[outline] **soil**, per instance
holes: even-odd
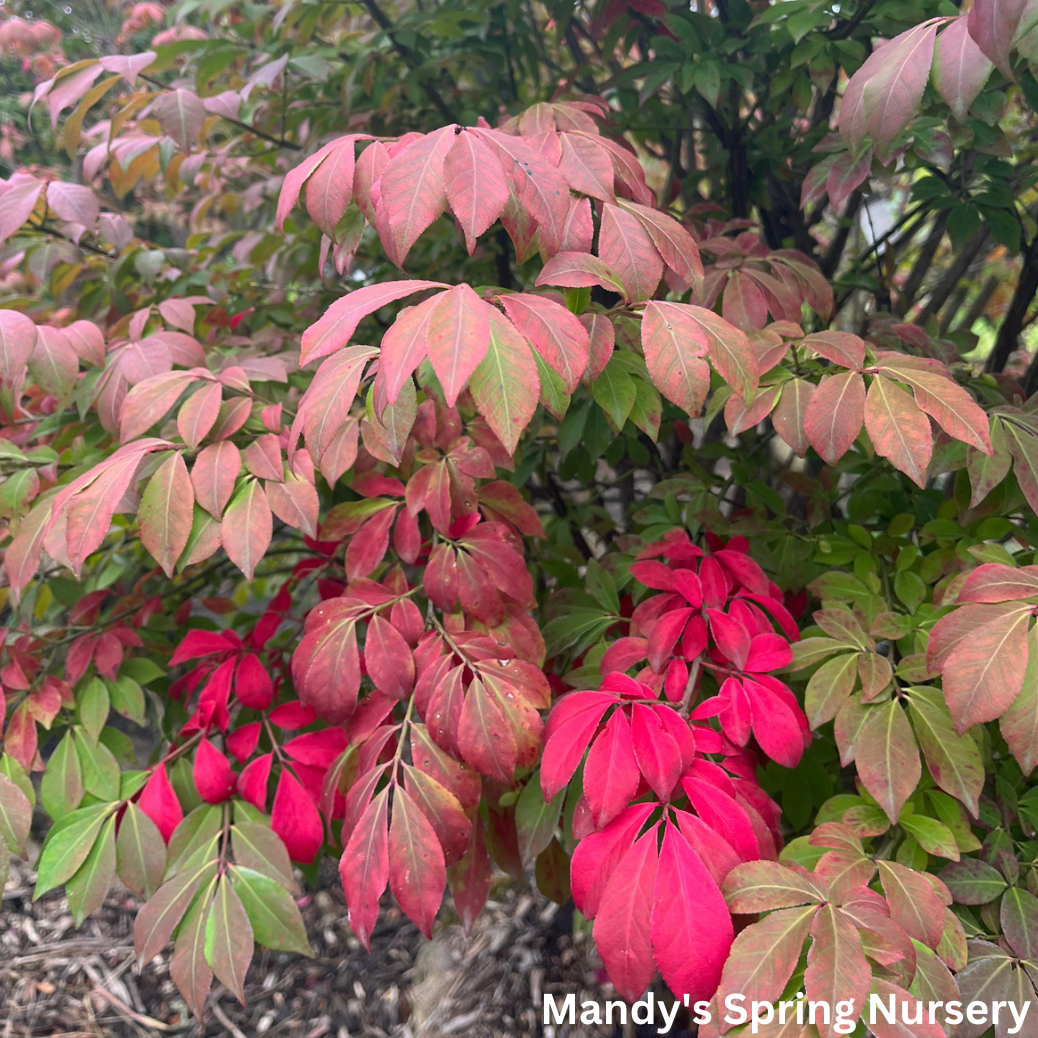
[[[437,1038],[451,1036],[535,1038],[638,1038],[653,1031],[632,1027],[541,1025],[542,992],[600,1001],[613,996],[588,933],[574,930],[572,909],[561,908],[534,892],[502,878],[470,938],[446,916],[430,942],[387,899],[367,953],[349,930],[342,890],[334,883],[301,901],[315,958],[259,951],[247,978],[245,1007],[218,985],[210,996],[204,1021],[193,1019],[170,981],[163,956],[139,971],[134,964],[132,931],[139,900],[124,891],[113,891],[101,911],[76,930],[63,895],[56,893],[31,902],[33,870],[14,859],[0,910],[0,1038],[155,1038],[166,1035],[187,1038],[326,1038]],[[678,1025],[670,1033],[678,1038],[689,1035]]]

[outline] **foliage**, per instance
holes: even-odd
[[[1038,635],[1036,362],[1025,348],[1038,275],[1033,128],[1038,95],[1038,7],[1022,0],[976,0],[966,13],[941,0],[671,3],[401,5],[187,0],[54,10],[54,23],[3,15],[0,66],[25,102],[0,111],[0,275],[0,511],[4,535],[0,858],[26,852],[37,799],[51,822],[38,862],[37,896],[62,885],[80,923],[117,880],[142,898],[135,939],[142,963],[173,943],[170,976],[199,1016],[214,976],[239,998],[254,946],[309,953],[296,898],[327,855],[337,859],[354,932],[367,945],[386,889],[429,936],[447,889],[463,925],[472,928],[498,868],[579,909],[619,994],[635,1000],[659,973],[677,996],[857,1000],[872,992],[927,998],[1030,999],[1037,974]],[[878,231],[873,203],[885,195],[904,212]]]

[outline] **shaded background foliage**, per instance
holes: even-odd
[[[295,899],[326,853],[338,858],[354,933],[368,941],[385,887],[428,935],[447,886],[466,926],[481,910],[495,865],[580,909],[617,991],[634,1000],[659,971],[676,994],[844,997],[1032,998],[1038,936],[1032,774],[1038,748],[1033,542],[1038,504],[1037,360],[1029,345],[1038,270],[1033,131],[1038,7],[1023,0],[884,2],[501,4],[184,3],[5,5],[2,21],[0,402],[5,538],[0,850],[23,851],[36,800],[53,823],[38,866],[38,894],[63,883],[78,921],[95,909],[115,879],[145,898],[136,931],[142,961],[174,941],[171,976],[199,1015],[214,975],[239,996],[254,944],[307,952]]]

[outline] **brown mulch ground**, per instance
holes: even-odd
[[[210,1036],[290,1038],[436,1038],[440,1036],[592,1038],[635,1035],[640,1029],[541,1026],[542,992],[577,995],[577,1001],[609,997],[601,985],[601,967],[588,936],[573,933],[570,914],[539,895],[502,881],[469,939],[456,924],[444,923],[430,942],[389,903],[384,909],[367,954],[349,929],[342,892],[335,883],[308,898],[302,907],[316,958],[263,951],[255,959],[246,984],[247,1005],[243,1007],[220,986],[211,995],[203,1025],[192,1019],[170,980],[162,957],[139,973],[134,966],[132,932],[138,901],[128,893],[112,894],[100,912],[77,931],[63,896],[56,894],[31,902],[33,872],[23,863],[14,860],[0,910],[0,1038],[100,1038],[156,1038],[164,1035],[200,1038]],[[675,1038],[688,1033],[674,1028]]]

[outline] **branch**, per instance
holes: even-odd
[[[421,65],[411,49],[400,43],[395,34],[393,23],[378,5],[377,0],[363,0],[364,5],[375,22],[387,36],[394,48],[407,65],[416,72],[421,72]],[[444,118],[451,123],[459,121],[434,84],[429,82],[427,73],[423,72],[421,77],[423,86],[433,104]]]
[[[934,288],[927,302],[912,323],[922,326],[935,314],[939,311],[960,281],[966,274],[977,255],[989,241],[989,233],[987,227],[983,227],[970,238],[943,277]]]
[[[986,371],[997,373],[1003,370],[1012,352],[1018,348],[1019,336],[1024,326],[1028,310],[1038,288],[1038,234],[1025,249],[1021,272],[1011,301],[1005,317],[999,330],[995,345],[986,365]]]
[[[930,269],[944,234],[948,216],[948,210],[942,210],[936,218],[927,237],[920,248],[919,255],[904,285],[902,293],[902,313],[906,313],[916,297],[926,275]]]
[[[236,126],[240,129],[280,147],[297,151],[303,150],[301,145],[266,133],[240,120],[220,114],[221,119]],[[168,85],[155,78],[139,72],[139,78],[159,89],[165,91],[171,89]]]

